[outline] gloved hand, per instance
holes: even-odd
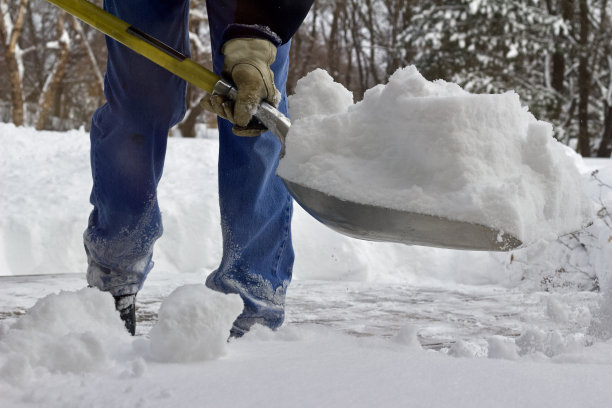
[[[270,67],[276,57],[276,48],[274,44],[264,39],[248,38],[237,38],[228,41],[223,45],[222,52],[225,56],[224,66],[222,72],[222,76],[232,80],[237,89],[237,96],[234,102],[223,96],[207,94],[200,103],[202,107],[234,123],[233,133],[239,136],[256,136],[267,130],[260,126],[248,126],[249,122],[256,111],[261,101],[265,100],[276,107],[280,101],[280,94],[274,84],[274,75]]]

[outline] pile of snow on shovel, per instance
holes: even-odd
[[[555,239],[559,236],[583,228],[592,218],[592,204],[584,193],[580,176],[575,164],[575,154],[554,139],[552,125],[536,119],[520,102],[519,96],[514,92],[499,94],[471,94],[456,84],[441,81],[428,82],[413,65],[396,71],[386,84],[369,89],[361,102],[353,104],[352,94],[322,70],[313,71],[297,83],[296,94],[289,99],[292,126],[286,142],[286,154],[277,171],[283,178],[346,200],[485,225],[511,234],[527,244],[542,239]]]

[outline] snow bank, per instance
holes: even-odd
[[[468,93],[455,84],[442,81],[428,82],[412,66],[395,71],[387,85],[379,85],[367,91],[362,102],[350,106],[345,90],[328,76],[317,70],[299,81],[296,95],[290,99],[290,107],[296,106],[298,119],[294,121],[287,139],[287,153],[279,167],[279,174],[286,179],[344,199],[390,208],[446,217],[456,220],[483,224],[512,234],[527,244],[543,238],[550,239],[579,229],[592,219],[592,205],[582,190],[580,175],[562,145],[552,139],[552,125],[536,120],[520,103],[518,95],[513,92],[497,95],[477,95]],[[330,108],[309,110],[305,106]]]
[[[1,149],[0,162],[0,275],[20,274],[65,273],[74,271],[74,252],[83,250],[82,235],[90,207],[88,199],[91,186],[90,164],[88,154],[89,136],[83,131],[55,132],[38,132],[31,128],[17,128],[11,124],[0,124]],[[85,270],[85,259],[79,259],[77,265]]]
[[[89,135],[82,131],[59,132],[39,131],[29,128],[18,128],[11,124],[0,124],[0,175],[0,275],[20,275],[85,272],[86,268],[82,237],[91,208],[89,197],[92,184],[89,155]],[[161,203],[165,234],[156,247],[155,255],[156,271],[181,272],[198,272],[215,269],[221,259],[220,228],[217,186],[217,140],[199,140],[171,139],[168,149],[167,164],[158,194]]]
[[[150,332],[151,348],[151,355],[155,360],[163,362],[187,362],[213,359],[225,354],[229,332],[236,317],[242,312],[243,303],[239,295],[226,295],[212,290],[202,285],[186,285],[178,288],[167,297],[160,308],[157,323]]]

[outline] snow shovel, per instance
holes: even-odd
[[[308,187],[282,179],[295,200],[312,216],[325,225],[343,234],[365,240],[393,242],[457,249],[496,251],[506,251],[520,246],[522,242],[510,235],[483,225],[457,221],[435,216],[391,209],[344,200]],[[221,94],[233,99],[236,94],[235,88],[215,74],[192,60],[185,55],[107,12],[86,0],[47,0],[74,16],[174,74],[206,92]],[[284,154],[285,140],[291,125],[289,119],[268,103],[262,101],[254,117],[278,137],[282,145],[281,158]]]

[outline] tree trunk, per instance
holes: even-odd
[[[317,45],[317,36],[318,10],[317,3],[315,2],[312,9],[312,23],[310,33],[310,43],[305,53],[304,57],[301,71],[296,80],[306,75],[308,68],[308,64],[314,57],[314,51]]]
[[[588,124],[589,126],[588,108],[590,93],[591,78],[589,70],[588,39],[589,29],[588,0],[580,0],[580,54],[578,72],[579,102],[578,111],[579,126],[578,145],[577,151],[584,157],[588,157],[591,155],[590,138]]]
[[[339,43],[340,41],[339,28],[342,11],[344,5],[344,1],[336,1],[333,10],[329,38],[327,42],[327,52],[328,68],[332,77],[337,79],[340,71],[339,67],[340,65],[340,47]]]
[[[24,125],[24,100],[22,84],[17,61],[14,55],[7,50],[5,57],[7,65],[8,75],[10,80],[11,88],[12,114],[12,121],[16,126],[20,126]]]
[[[602,138],[597,154],[598,157],[610,157],[612,153],[612,54],[608,58],[608,62],[610,71],[609,76],[609,83],[608,94],[605,103],[605,115],[604,126],[602,134]]]
[[[76,17],[72,17],[72,24],[75,30],[81,38],[82,43],[85,50],[87,54],[93,72],[96,79],[96,82],[99,93],[101,96],[103,94],[104,86],[104,76],[101,71],[99,67],[94,53],[84,31],[80,22]]]
[[[1,10],[9,18],[0,18],[0,39],[6,46],[4,55],[7,66],[8,75],[11,86],[12,116],[13,123],[17,126],[22,126],[24,123],[25,112],[24,111],[24,100],[20,59],[20,50],[18,45],[18,41],[22,30],[25,18],[25,13],[27,9],[28,0],[21,0],[14,23],[10,19],[9,12],[6,0],[3,0]]]
[[[371,0],[366,0],[367,11],[366,12],[367,16],[364,18],[364,22],[369,33],[370,46],[369,59],[369,70],[373,79],[373,84],[378,84],[381,82],[378,75],[378,67],[376,55],[377,37],[375,21],[373,13],[374,13],[374,9]]]
[[[182,137],[189,138],[195,138],[196,134],[195,127],[197,119],[202,113],[205,110],[201,107],[200,102],[196,100],[189,107],[186,113],[185,117],[177,126],[181,133]],[[186,100],[189,101],[192,99],[190,94],[194,91],[194,87],[192,85],[188,85],[188,94]]]
[[[386,13],[388,20],[388,26],[390,27],[389,38],[385,39],[388,49],[386,57],[387,60],[385,70],[385,81],[401,66],[401,61],[399,47],[399,36],[402,28],[403,22],[402,20],[405,7],[406,7],[404,0],[388,0],[385,2],[386,6]]]
[[[359,8],[360,6],[360,2],[356,0],[352,0],[351,5],[351,19],[350,21],[352,44],[351,48],[354,50],[358,73],[359,75],[359,88],[357,91],[356,99],[361,99],[365,91],[368,87],[365,58],[362,48],[363,41],[361,31],[362,24],[361,24]]]
[[[554,38],[555,44],[555,49],[552,54],[551,65],[550,85],[556,93],[554,104],[551,113],[551,119],[562,121],[563,109],[567,93],[565,92],[567,49],[564,45],[567,45],[567,38],[562,32]],[[570,26],[574,16],[574,0],[560,0],[560,4],[558,8],[554,7],[549,3],[548,9],[550,13],[556,15],[560,14],[566,24]]]
[[[347,89],[351,89],[352,87],[353,61],[352,48],[349,46],[350,42],[349,36],[350,30],[350,18],[349,20],[348,15],[345,8],[345,19],[343,23],[343,38],[345,51],[347,58],[347,66],[345,75],[343,80],[344,84]]]
[[[60,51],[56,61],[50,73],[45,82],[39,101],[39,112],[35,127],[38,130],[42,130],[45,128],[59,84],[64,75],[70,52],[70,43],[67,30],[64,25],[63,12],[58,20],[58,27]]]
[[[565,52],[559,43],[564,40],[562,35],[557,40],[557,46],[552,58],[552,66],[551,85],[554,90],[561,94],[563,93],[565,76]],[[573,19],[574,4],[574,0],[562,0],[560,10],[561,15],[565,22],[569,22]]]
[[[604,125],[604,129],[602,139],[597,152],[597,157],[602,157],[604,158],[611,157],[612,153],[612,106],[608,105],[606,112],[606,117]]]

